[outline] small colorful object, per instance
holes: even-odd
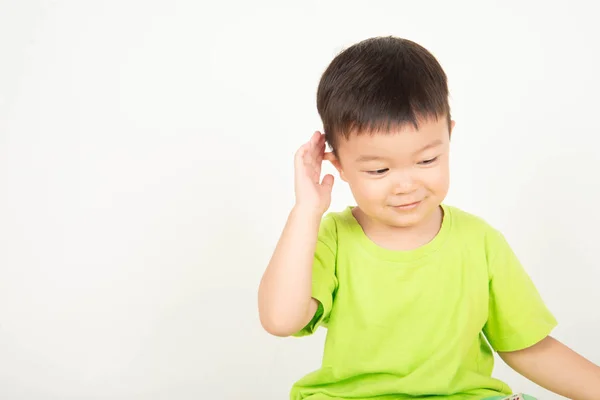
[[[520,393],[516,394],[514,394],[504,397],[497,397],[487,398],[484,400],[536,400],[534,397]]]

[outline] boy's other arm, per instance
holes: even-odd
[[[514,370],[533,382],[550,391],[573,400],[595,400],[600,399],[600,367],[594,364],[552,337],[548,336],[537,344],[522,350],[511,352],[499,352],[500,357]]]
[[[320,214],[294,207],[289,216],[287,222],[273,255],[264,274],[259,287],[259,312],[261,324],[266,331],[276,336],[289,336],[300,330],[310,322],[318,308],[318,301],[311,297],[312,289],[312,268],[321,216]]]

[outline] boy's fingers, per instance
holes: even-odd
[[[318,152],[320,147],[321,136],[319,132],[315,131],[309,142],[310,144],[311,152],[311,156],[316,158],[318,156]]]
[[[312,165],[316,167],[322,162],[322,158],[325,148],[324,135],[319,132],[320,131],[315,131],[307,143],[306,143],[297,151],[296,158],[302,161],[303,164],[307,164]]]
[[[326,175],[325,175],[322,181],[321,185],[325,187],[331,188],[332,187],[334,182],[334,178],[333,175],[329,174],[328,174]]]
[[[308,150],[308,143],[302,145],[297,151],[294,158],[294,163],[296,168],[300,167],[305,163],[304,159],[306,154]]]
[[[320,140],[321,135],[320,134],[318,131],[315,131],[311,137],[310,142],[313,145],[317,145]]]
[[[317,156],[317,160],[319,164],[321,163],[324,157],[325,148],[325,144],[326,143],[322,142],[321,143],[318,150]]]

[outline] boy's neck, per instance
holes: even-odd
[[[427,218],[417,225],[409,227],[397,227],[391,226],[376,220],[364,214],[358,206],[353,209],[353,215],[358,222],[369,239],[379,246],[390,250],[401,251],[409,251],[423,246],[435,238],[441,228],[443,217],[443,210],[440,206]]]

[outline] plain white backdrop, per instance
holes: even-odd
[[[38,399],[285,399],[293,382],[319,366],[325,330],[304,339],[274,339],[260,329],[256,301],[257,286],[293,201],[293,153],[320,125],[314,102],[319,77],[332,58],[345,47],[371,36],[396,35],[420,42],[438,58],[448,75],[456,124],[452,145],[452,186],[447,202],[481,216],[504,232],[560,323],[554,335],[596,363],[600,363],[599,262],[597,256],[600,194],[599,123],[600,66],[596,4],[588,1],[453,1],[289,2],[107,1],[0,1],[0,399]],[[545,399],[558,399],[506,368],[499,360],[495,373],[517,389]],[[334,188],[333,211],[353,202],[349,190],[338,180]]]

